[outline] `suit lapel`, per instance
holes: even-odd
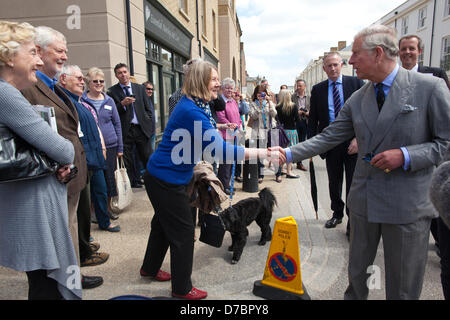
[[[71,116],[76,122],[77,120],[72,110],[70,110],[69,106],[65,104],[61,98],[46,85],[43,81],[38,78],[38,82],[36,83],[36,87],[49,99]],[[54,90],[58,90],[60,89],[56,89]]]
[[[370,145],[370,150],[375,151],[384,138],[388,133],[391,127],[401,112],[407,102],[408,98],[412,95],[413,89],[410,85],[407,71],[401,68],[400,68],[381,111],[376,119],[374,135]],[[378,109],[375,96],[375,91],[372,84],[371,85],[373,98],[372,100],[376,108]]]

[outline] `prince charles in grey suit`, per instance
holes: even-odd
[[[383,26],[373,26],[363,30],[355,36],[350,62],[355,68],[358,78],[370,80],[348,99],[335,122],[314,138],[285,150],[288,161],[296,162],[324,152],[356,135],[359,152],[348,201],[351,227],[349,261],[349,285],[345,293],[345,299],[367,299],[369,291],[367,281],[370,275],[368,268],[373,264],[380,238],[383,239],[386,280],[386,299],[419,299],[422,287],[427,256],[430,222],[437,215],[429,199],[428,191],[434,169],[441,161],[449,145],[450,137],[450,93],[443,80],[408,71],[397,65],[398,48],[395,29]]]

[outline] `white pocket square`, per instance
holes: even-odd
[[[407,113],[412,112],[418,109],[419,108],[409,105],[405,105],[402,109],[401,113]]]

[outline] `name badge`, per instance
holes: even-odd
[[[112,106],[106,105],[103,107],[107,110],[112,110]]]
[[[78,132],[79,138],[84,137],[84,135],[81,129],[80,123],[78,123]]]

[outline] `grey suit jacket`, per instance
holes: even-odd
[[[324,152],[355,135],[359,146],[359,154],[347,203],[352,213],[367,217],[370,223],[407,224],[423,218],[430,218],[438,216],[429,199],[428,191],[435,166],[439,164],[449,145],[450,135],[450,93],[442,79],[408,71],[400,67],[399,71],[380,114],[377,106],[374,87],[372,82],[367,83],[347,100],[337,119],[320,134],[291,148],[293,161],[296,162]],[[387,174],[362,159],[369,151],[375,154],[406,146],[411,158],[409,171],[399,168]]]

